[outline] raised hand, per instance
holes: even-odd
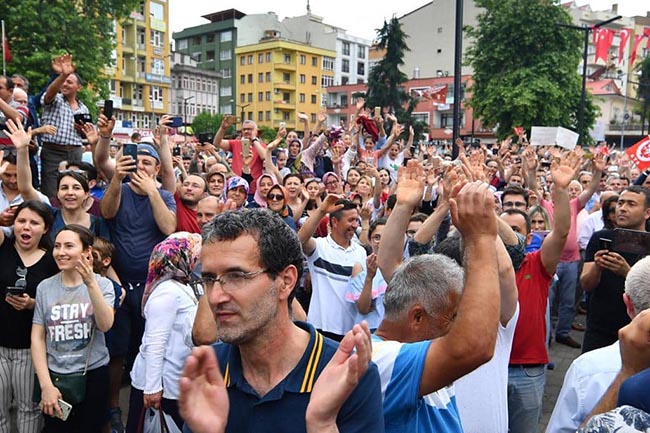
[[[408,161],[408,162],[406,167],[402,166],[398,168],[398,180],[396,192],[397,202],[399,204],[404,204],[414,208],[419,204],[422,199],[424,191],[424,169],[419,161],[412,159]]]
[[[592,161],[592,168],[594,172],[597,171],[601,172],[604,171],[606,164],[605,156],[601,153],[596,153]]]
[[[337,204],[337,200],[338,201],[344,198],[342,195],[334,194],[328,194],[322,202],[319,208],[325,213],[331,213],[336,211],[340,209],[345,205],[342,204]]]
[[[93,261],[93,257],[91,253],[83,253],[81,257],[75,266],[75,269],[81,277],[83,281],[87,286],[94,282]]]
[[[567,188],[569,184],[575,177],[580,166],[580,160],[575,153],[569,153],[568,155],[560,160],[553,160],[550,169],[551,176],[555,187],[563,188]]]
[[[81,128],[83,132],[84,132],[89,143],[89,144],[93,145],[97,143],[99,139],[99,136],[93,124],[89,123],[84,123]]]
[[[357,97],[356,100],[356,104],[355,104],[357,111],[359,111],[364,107],[365,103],[365,98],[361,97]]]
[[[113,129],[115,125],[115,119],[114,115],[111,119],[108,119],[103,113],[99,115],[97,126],[101,137],[109,137],[112,135]]]
[[[213,348],[209,346],[202,346],[193,349],[192,354],[187,358],[179,384],[180,394],[178,402],[180,414],[194,433],[217,433],[224,432],[228,421],[229,407],[229,401],[227,389]]]
[[[496,238],[497,230],[497,224],[496,215],[494,211],[494,195],[489,189],[487,184],[482,182],[473,182],[465,185],[455,198],[450,199],[450,207],[453,224],[461,232],[464,242],[484,237],[492,237]]]
[[[16,149],[21,149],[29,146],[30,141],[31,142],[32,137],[31,126],[26,132],[19,118],[18,117],[15,121],[11,119],[7,119],[6,125],[7,129],[4,130],[4,133],[10,138]]]
[[[304,123],[306,123],[308,120],[308,116],[306,113],[298,112],[296,115],[299,120]]]
[[[121,182],[126,176],[134,173],[133,170],[137,165],[137,161],[134,161],[131,156],[123,155],[117,159],[116,164],[115,170],[114,177],[117,181]]]
[[[72,60],[72,55],[68,53],[67,53],[60,57],[61,61],[61,73],[67,75],[69,75],[75,72],[76,68]]]

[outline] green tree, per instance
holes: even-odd
[[[638,96],[642,101],[641,112],[642,126],[642,130],[650,132],[650,56],[646,56],[644,60],[635,67],[635,69],[641,72],[638,81],[637,90]],[[643,125],[644,125],[646,120],[648,121],[648,129],[646,130]]]
[[[404,62],[404,55],[406,51],[410,51],[406,43],[407,36],[403,31],[397,18],[393,17],[389,22],[384,21],[383,27],[377,30],[378,48],[386,50],[384,57],[369,73],[368,86],[366,97],[367,107],[372,108],[378,106],[390,109],[395,115],[400,123],[408,124],[413,126],[417,137],[428,129],[426,123],[416,121],[411,115],[418,101],[405,92],[403,84],[409,79],[400,69]],[[409,134],[407,129],[404,134]]]
[[[277,132],[274,128],[266,126],[260,126],[259,129],[259,135],[261,139],[263,142],[268,143],[272,141],[276,138],[277,134]]]
[[[208,133],[216,133],[219,128],[220,127],[224,117],[222,114],[212,114],[206,111],[203,111],[193,118],[191,126],[195,134],[207,132]],[[236,130],[234,125],[231,125],[226,131],[225,137],[230,137],[234,135]]]
[[[87,86],[79,96],[92,111],[96,110],[97,95],[107,98],[109,77],[105,75],[105,68],[112,64],[112,53],[115,45],[114,20],[121,21],[137,8],[140,0],[81,0],[59,1],[25,0],[15,1],[1,0],[0,4],[13,60],[7,66],[7,74],[19,73],[26,76],[30,81],[30,93],[37,93],[48,83],[53,58],[66,52],[72,54],[78,72]]]
[[[582,55],[583,32],[557,26],[558,23],[572,24],[571,18],[566,10],[551,0],[475,0],[476,5],[485,9],[478,17],[478,27],[467,27],[467,32],[474,41],[467,53],[467,60],[474,70],[469,104],[474,108],[474,113],[486,127],[497,127],[497,135],[501,138],[511,134],[514,126],[522,126],[529,130],[533,126],[561,126],[577,130],[582,82],[578,69]],[[593,125],[598,109],[594,104],[591,96],[587,91],[584,114],[584,128],[587,132]],[[583,141],[588,142],[591,138],[585,135]]]

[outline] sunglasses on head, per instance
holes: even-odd
[[[85,178],[86,179],[88,179],[88,176],[86,171],[82,170],[78,170],[66,169],[67,170],[62,170],[59,172],[59,176],[70,175],[68,174],[73,174],[73,173],[81,176]]]

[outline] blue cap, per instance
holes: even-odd
[[[160,159],[159,155],[157,151],[152,145],[143,143],[139,143],[137,149],[137,153],[138,155],[142,155],[149,156],[155,158],[160,164]]]

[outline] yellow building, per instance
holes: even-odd
[[[171,83],[170,70],[169,29],[169,3],[164,0],[145,0],[140,3],[139,10],[135,11],[122,23],[116,23],[116,48],[114,54],[115,65],[107,71],[111,79],[111,98],[114,102],[115,119],[122,122],[121,130],[143,130],[155,128],[160,117],[169,111],[168,103]],[[119,122],[116,128],[121,128]]]
[[[323,83],[332,82],[334,74],[334,63],[330,60],[336,57],[335,51],[323,49],[296,42],[281,39],[270,33],[258,43],[239,47],[235,50],[237,58],[236,66],[237,94],[233,99],[233,112],[240,114],[245,119],[255,120],[258,125],[278,128],[281,122],[285,122],[289,130],[297,127],[297,112],[307,113],[313,125],[322,106],[323,90]]]

